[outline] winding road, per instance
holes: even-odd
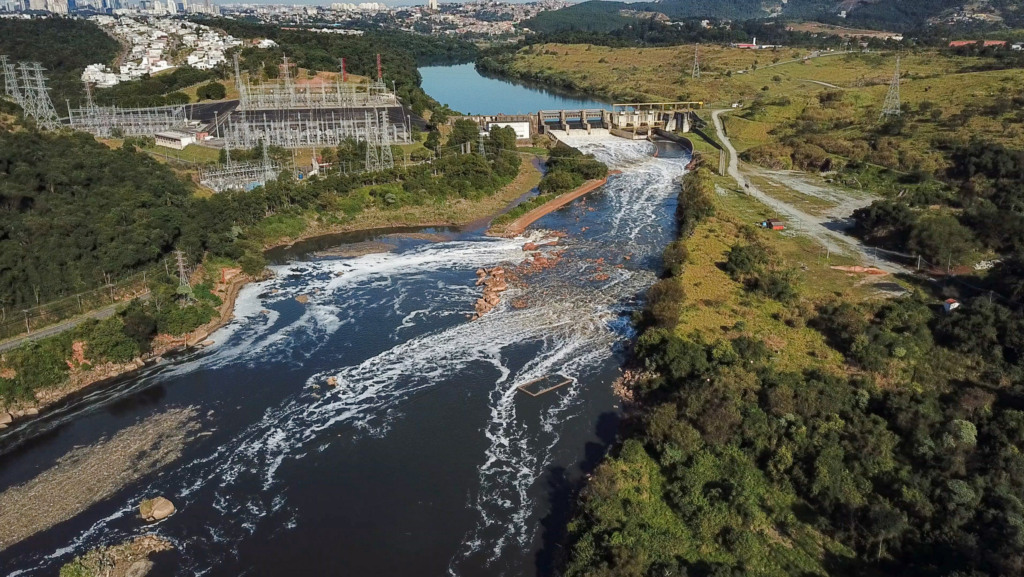
[[[727,174],[735,180],[740,190],[745,192],[767,206],[787,220],[787,226],[813,238],[832,252],[857,254],[864,262],[891,273],[904,273],[913,271],[898,264],[878,258],[875,250],[841,231],[847,227],[833,219],[824,220],[822,217],[809,214],[791,204],[771,196],[762,191],[749,180],[749,176],[756,176],[790,188],[770,174],[755,167],[747,165],[741,167],[737,151],[726,134],[724,124],[721,117],[728,109],[712,110],[712,119],[718,138],[728,151],[729,158]],[[851,199],[843,204],[844,210],[852,211],[870,204],[875,199],[869,196],[862,199]]]

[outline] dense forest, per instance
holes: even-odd
[[[283,235],[300,234],[309,218],[329,223],[349,223],[367,208],[394,209],[456,199],[480,199],[515,179],[520,163],[512,131],[495,131],[483,153],[459,154],[441,147],[439,158],[431,163],[374,173],[338,174],[298,182],[285,175],[251,191],[226,192],[207,197],[193,195],[193,187],[129,143],[115,151],[81,133],[53,135],[26,129],[3,134],[0,145],[0,304],[9,307],[26,307],[118,278],[138,268],[158,264],[172,249],[183,249],[193,261],[203,258],[238,262],[245,272],[256,275],[264,269],[263,247]],[[210,288],[194,287],[198,306],[180,306],[175,299],[176,280],[157,277],[150,288],[157,297],[123,311],[114,319],[20,349],[7,356],[7,365],[18,370],[18,380],[0,380],[0,396],[27,396],[37,387],[60,383],[66,373],[70,339],[107,341],[116,352],[92,360],[120,360],[133,351],[144,351],[156,331],[177,334],[208,321],[215,299],[202,297]],[[335,149],[322,151],[330,160],[361,161],[359,143],[347,142]],[[108,350],[91,344],[91,351]]]
[[[87,21],[54,17],[50,18],[25,20],[17,19],[0,19],[0,54],[8,56],[9,61],[38,61],[46,69],[53,102],[58,111],[64,108],[65,100],[70,100],[74,104],[79,103],[84,93],[80,75],[87,65],[99,62],[106,63],[113,62],[120,48],[118,42],[105,33],[97,26]]]
[[[249,252],[259,252],[233,227],[252,228],[266,218],[308,209],[320,210],[331,218],[351,218],[368,206],[392,207],[454,197],[475,198],[494,191],[518,174],[519,156],[495,147],[488,147],[488,156],[444,154],[436,163],[378,173],[331,176],[302,183],[281,179],[249,193],[222,193],[206,199],[193,196],[191,186],[183,182],[168,168],[130,146],[113,151],[84,134],[52,135],[23,130],[0,138],[0,211],[0,303],[10,307],[30,305],[101,284],[108,277],[116,278],[158,261],[174,247],[182,248],[195,258],[205,253],[237,259]],[[350,156],[354,146],[343,146],[338,149]]]
[[[787,326],[814,328],[845,358],[846,370],[793,372],[776,368],[772,349],[739,326],[724,327],[721,339],[710,341],[676,324],[686,296],[678,280],[686,276],[686,233],[714,211],[715,196],[709,175],[703,170],[687,175],[682,192],[682,238],[666,250],[667,277],[651,288],[636,348],[637,362],[653,374],[634,387],[636,408],[623,428],[623,441],[588,480],[572,523],[567,576],[909,575],[942,577],[1020,574],[1024,566],[1024,456],[1024,318],[1019,307],[966,296],[962,308],[945,314],[933,293],[854,303],[837,300],[809,308],[793,291],[771,291],[771,275],[785,269],[752,229],[728,254],[721,268],[750,294],[751,306],[762,299],[789,302]],[[997,154],[956,166],[990,175],[1015,173],[1015,165]],[[989,276],[1024,288],[1024,263],[1011,257]]]
[[[994,254],[1004,258],[1024,258],[1024,150],[978,141],[965,146],[956,147],[952,152],[952,165],[942,177],[948,186],[937,193],[909,193],[900,198],[884,199],[854,213],[855,232],[871,244],[895,250],[912,250],[934,264],[959,265],[975,262],[979,254]],[[981,278],[976,283],[986,284],[987,279]]]

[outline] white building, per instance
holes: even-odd
[[[196,137],[194,134],[173,130],[171,131],[159,132],[154,135],[156,145],[183,151],[188,145],[196,143]]]

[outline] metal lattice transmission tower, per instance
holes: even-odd
[[[378,134],[379,130],[375,116],[368,112],[365,114],[366,124],[366,153],[365,170],[368,172],[376,172],[381,170],[380,159],[380,153],[378,149],[378,144],[379,138]]]
[[[250,190],[258,186],[262,186],[275,178],[279,174],[281,169],[278,164],[271,160],[266,145],[263,143],[263,157],[261,161],[255,161],[239,163],[230,161],[222,167],[200,169],[200,183],[210,188],[216,192],[222,192],[226,190]]]
[[[21,107],[24,103],[24,99],[18,83],[17,75],[14,63],[8,61],[6,55],[0,55],[0,66],[4,77],[5,93]]]
[[[881,122],[892,117],[899,117],[901,113],[900,86],[900,58],[897,56],[895,73],[887,94],[880,117]]]
[[[393,152],[391,146],[391,134],[389,130],[388,117],[386,110],[379,113],[380,122],[377,128],[378,132],[378,140],[380,152],[380,166],[382,170],[385,170],[394,168],[394,163]]]
[[[189,278],[189,272],[186,257],[184,252],[180,250],[174,251],[179,279],[179,287],[190,287]]]
[[[23,101],[22,108],[27,115],[32,116],[40,127],[49,130],[54,130],[60,127],[60,121],[50,98],[46,85],[46,81],[41,64],[37,62],[27,63],[21,62],[18,67],[21,74],[21,90]]]
[[[701,75],[699,60],[699,45],[696,45],[695,48],[693,68],[691,77],[694,79],[699,79]]]

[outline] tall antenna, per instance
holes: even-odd
[[[895,72],[886,97],[880,117],[880,121],[883,121],[890,117],[899,117],[901,113],[900,86],[900,57],[897,55]]]
[[[694,60],[692,72],[692,79],[699,79],[701,74],[700,70],[699,57],[699,45],[695,45]]]

